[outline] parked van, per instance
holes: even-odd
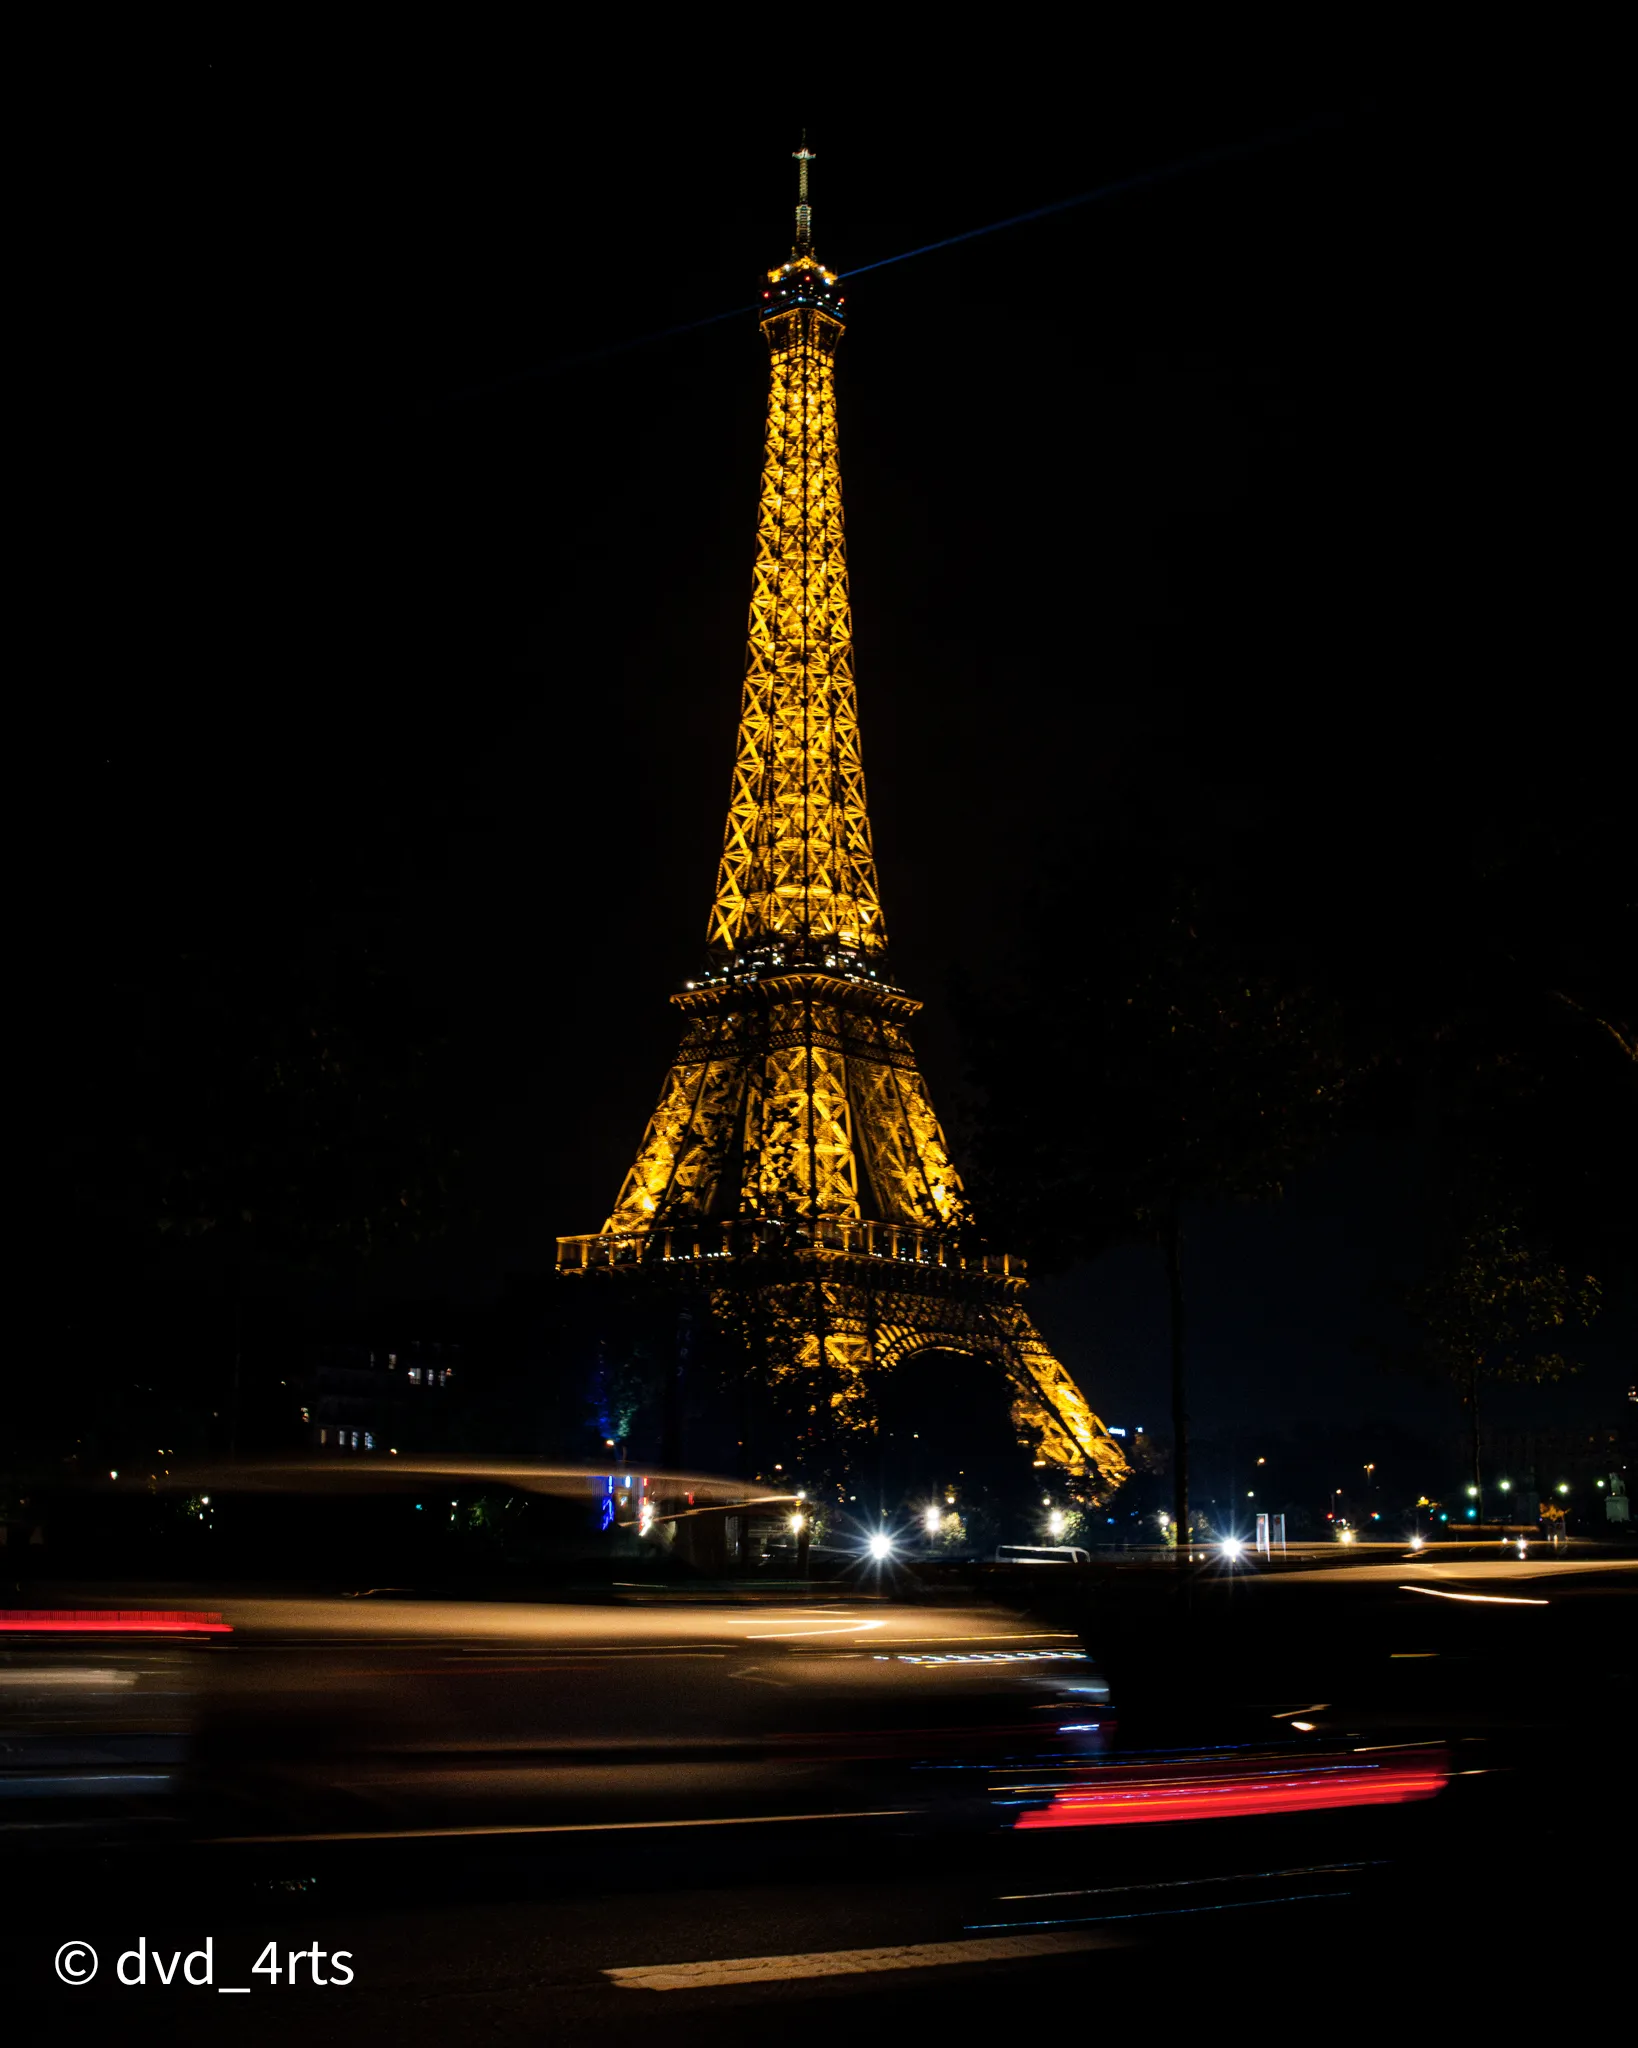
[[[1089,1552],[1082,1548],[1070,1546],[1046,1546],[1002,1545],[996,1549],[994,1562],[1007,1564],[1052,1565],[1087,1564],[1091,1562]]]

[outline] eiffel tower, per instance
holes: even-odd
[[[812,247],[808,149],[797,160],[796,239],[788,260],[767,273],[759,324],[770,348],[771,374],[743,695],[724,844],[701,975],[670,998],[683,1015],[682,1044],[612,1212],[600,1233],[558,1239],[561,1273],[687,1279],[705,1286],[717,1318],[739,1328],[784,1419],[788,1459],[820,1459],[872,1436],[879,1379],[916,1352],[964,1353],[991,1362],[1010,1382],[1012,1425],[1034,1459],[1087,1499],[1126,1475],[1126,1459],[1023,1308],[1024,1261],[983,1247],[905,1028],[921,1005],[893,982],[866,803],[854,671],[833,374],[846,301]]]

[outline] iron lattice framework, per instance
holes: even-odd
[[[768,274],[761,323],[772,361],[743,697],[723,853],[709,923],[706,973],[671,999],[684,1014],[683,1043],[604,1230],[558,1240],[561,1272],[638,1273],[704,1280],[718,1316],[741,1327],[799,1441],[812,1447],[874,1428],[874,1379],[918,1350],[956,1351],[993,1360],[1013,1386],[1013,1422],[1037,1461],[1088,1487],[1124,1476],[1125,1458],[1023,1309],[1023,1261],[984,1250],[904,1027],[920,1006],[891,981],[861,759],[833,382],[845,300],[812,250],[805,149],[792,257]]]

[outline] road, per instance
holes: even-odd
[[[8,1985],[61,2027],[66,2006],[119,2026],[138,1997],[174,2038],[261,2039],[539,2039],[567,2028],[632,2025],[684,2041],[768,2023],[785,2039],[830,2036],[856,2013],[964,2040],[994,2026],[1144,2015],[1162,1983],[1174,2009],[1212,2018],[1223,1971],[1267,1973],[1264,2018],[1300,2018],[1300,1993],[1425,1929],[1505,1972],[1511,1936],[1490,1880],[1529,1900],[1533,1933],[1573,1948],[1630,1787],[1634,1564],[1397,1558],[1343,1568],[1202,1581],[1185,1609],[1153,1574],[1102,1588],[1084,1613],[1023,1615],[988,1603],[617,1595],[599,1604],[189,1594],[233,1633],[176,1642],[11,1639],[0,1652],[6,1869],[15,1883],[2,1944]],[[198,1953],[211,1937],[211,1985],[120,1985],[115,1961],[140,1939],[158,1960]],[[72,1989],[52,1975],[52,1957],[70,1936],[98,1949],[98,1975]],[[271,1944],[301,1978],[274,1984],[251,1968]],[[313,1985],[340,1951],[353,1982]]]

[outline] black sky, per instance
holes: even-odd
[[[954,1102],[961,1059],[946,1000],[953,975],[992,970],[1044,861],[1078,863],[1095,916],[1094,834],[1277,825],[1300,863],[1315,832],[1365,876],[1464,779],[1509,816],[1573,774],[1608,777],[1608,676],[1509,565],[1551,465],[1542,444],[1579,401],[1556,355],[1541,393],[1540,323],[1520,323],[1518,263],[1551,279],[1554,250],[1505,161],[1487,190],[1461,112],[1335,72],[1284,91],[1123,79],[1097,91],[915,97],[879,108],[753,99],[661,120],[605,70],[555,76],[544,106],[496,55],[328,81],[321,67],[220,62],[188,81],[126,157],[80,243],[48,506],[70,592],[49,641],[40,801],[58,823],[39,862],[55,1125],[85,1184],[132,1095],[123,1077],[149,994],[185,957],[232,956],[276,992],[296,960],[371,955],[446,1042],[439,1112],[463,1156],[455,1229],[376,1275],[374,1289],[479,1300],[605,1216],[675,1042],[666,993],[697,964],[732,758],[766,361],[751,316],[631,348],[628,341],[746,304],[787,243],[792,146],[810,124],[818,249],[840,271],[1145,171],[1198,163],[1153,185],[859,277],[838,386],[866,764],[897,971],[930,1004],[918,1040],[938,1096]],[[1248,1401],[1327,1414],[1410,1397],[1345,1354],[1346,1299],[1396,1285],[1413,1257],[1396,1225],[1417,1167],[1385,1143],[1334,1162],[1275,1219],[1198,1218],[1208,1414]],[[1159,1306],[1130,1258],[1047,1287],[1053,1334],[1110,1409],[1159,1404]],[[76,1222],[57,1256],[81,1277],[99,1242]]]

